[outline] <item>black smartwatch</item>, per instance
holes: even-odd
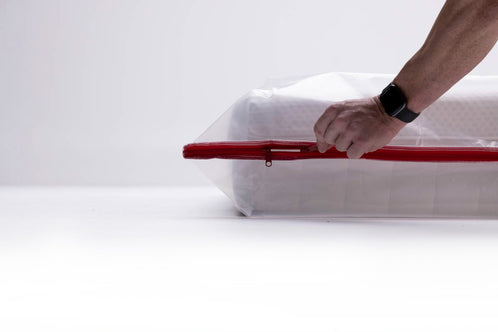
[[[407,107],[407,100],[405,96],[399,87],[395,83],[390,83],[382,92],[380,95],[380,100],[387,114],[393,117],[395,117],[406,123],[413,121],[419,114],[409,110]]]

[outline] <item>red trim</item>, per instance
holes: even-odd
[[[333,148],[324,153],[317,152],[316,142],[290,141],[241,141],[221,142],[195,143],[184,146],[183,155],[185,159],[209,159],[213,158],[232,159],[265,160],[271,164],[271,160],[323,159],[342,159],[347,158],[346,152],[340,152]],[[498,148],[480,147],[424,147],[402,146],[386,146],[378,150],[363,155],[362,159],[421,162],[498,162]]]

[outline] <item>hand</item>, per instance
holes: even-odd
[[[317,121],[314,127],[314,131],[317,139],[317,145],[318,149],[322,154],[335,145],[337,150],[342,152],[347,151],[348,158],[355,159],[360,158],[363,154],[374,151],[384,146],[390,142],[406,124],[399,119],[389,116],[384,110],[378,96],[372,98],[349,100],[334,103],[328,107]]]

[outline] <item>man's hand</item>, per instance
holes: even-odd
[[[317,145],[318,149],[322,154],[335,145],[338,151],[347,151],[347,157],[354,159],[360,158],[365,153],[374,151],[382,147],[390,142],[406,124],[400,120],[389,116],[384,110],[378,96],[372,98],[349,100],[341,102],[337,102],[329,106],[317,121],[314,127],[314,131],[317,139]]]

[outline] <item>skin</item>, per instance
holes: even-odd
[[[498,0],[447,0],[422,47],[405,65],[393,81],[401,88],[407,98],[407,106],[411,111],[419,113],[428,107],[477,65],[489,52],[498,41]],[[337,150],[347,152],[348,158],[355,159],[360,158],[363,154],[374,151],[388,144],[406,124],[398,119],[390,116],[384,111],[378,95],[370,98],[342,101],[331,104],[317,121],[314,127],[318,150],[323,153],[335,146]]]

